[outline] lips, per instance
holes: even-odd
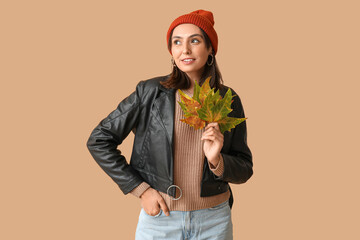
[[[190,64],[196,60],[192,58],[187,58],[180,60],[185,64]]]

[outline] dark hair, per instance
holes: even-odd
[[[166,81],[160,82],[163,86],[167,88],[182,89],[188,89],[191,85],[191,81],[188,77],[187,74],[180,70],[177,66],[173,66],[172,72],[170,76]],[[211,76],[210,82],[210,87],[215,88],[215,92],[218,89],[222,89],[223,81],[221,74],[216,61],[215,55],[213,50],[213,63],[210,67],[206,62],[202,76],[198,83],[201,86],[207,77]],[[205,40],[205,44],[208,50],[211,46],[211,42],[207,34],[200,28]],[[171,32],[168,42],[168,48],[171,52],[172,41],[171,39],[173,34],[174,28]],[[211,63],[211,58],[207,60]]]

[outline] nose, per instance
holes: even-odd
[[[188,43],[184,43],[186,44],[183,44],[183,54],[190,54],[191,53],[191,49],[189,44]]]

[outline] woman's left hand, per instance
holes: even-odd
[[[211,122],[213,123],[209,123],[205,128],[205,131],[203,132],[201,140],[204,140],[203,150],[204,150],[205,155],[210,163],[214,166],[218,166],[217,165],[220,160],[220,152],[223,146],[224,137],[220,130],[218,123],[214,122]]]

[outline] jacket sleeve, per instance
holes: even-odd
[[[128,193],[138,185],[143,182],[142,178],[138,175],[134,169],[127,163],[125,158],[117,148],[129,134],[131,130],[135,130],[140,110],[142,89],[141,91],[142,80],[137,85],[136,90],[118,104],[117,108],[113,111],[97,125],[90,135],[90,136],[87,142],[87,147],[93,157],[98,164],[112,179],[119,187],[125,195]]]
[[[253,169],[252,154],[248,146],[247,141],[247,133],[246,120],[236,126],[232,131],[234,131],[231,139],[231,143],[230,152],[226,153],[221,152],[223,159],[224,170],[222,175],[215,178],[228,182],[238,184],[245,183],[253,174]],[[245,118],[243,107],[240,99],[238,95],[232,90],[236,95],[234,98],[233,107],[233,111],[231,117],[241,118]]]

